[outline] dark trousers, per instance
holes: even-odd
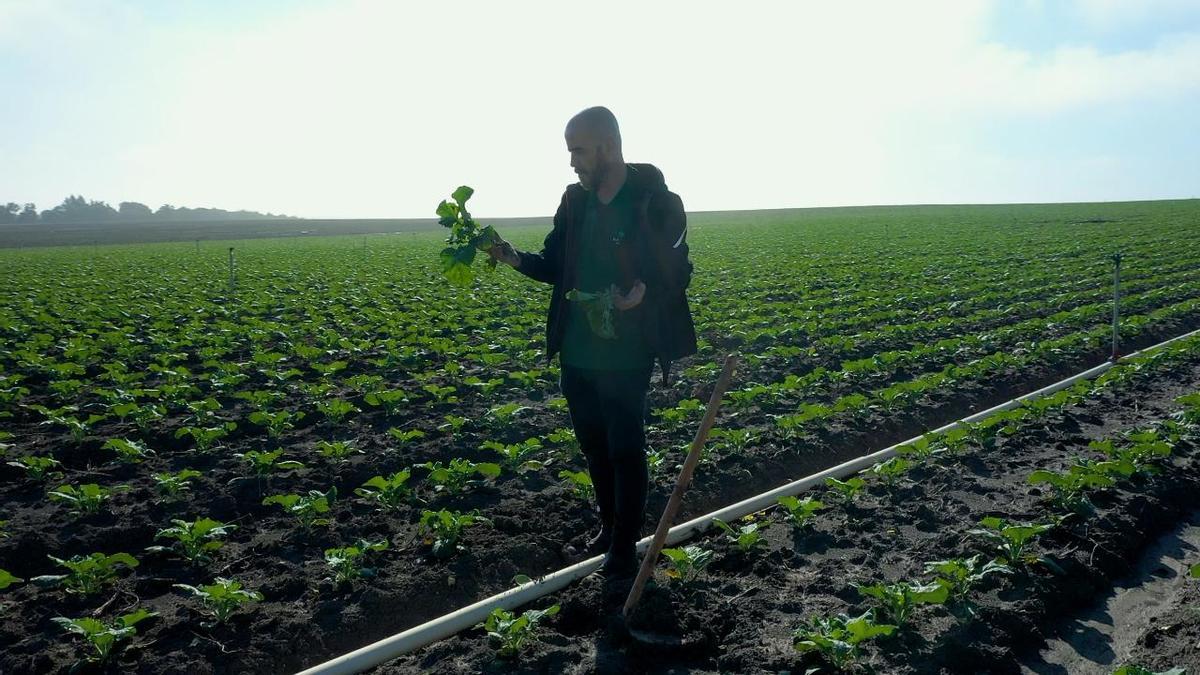
[[[561,387],[567,402],[573,428],[587,462],[603,527],[612,531],[611,552],[629,554],[640,536],[645,514],[649,478],[645,449],[645,405],[652,367],[634,371],[604,371],[576,368],[564,364],[561,369]]]

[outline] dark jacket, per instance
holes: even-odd
[[[672,361],[697,352],[696,335],[685,292],[690,282],[693,266],[689,260],[686,238],[686,217],[680,197],[667,189],[662,173],[650,164],[627,164],[626,185],[636,213],[636,230],[617,245],[617,256],[622,278],[619,285],[624,293],[640,278],[647,288],[642,303],[627,312],[636,317],[646,343],[662,370],[664,385],[668,380]],[[547,320],[546,336],[548,361],[561,349],[567,314],[565,293],[575,287],[575,264],[578,258],[579,231],[588,197],[587,192],[578,182],[567,187],[554,218],[552,231],[546,236],[541,253],[520,252],[518,271],[533,279],[554,285]]]

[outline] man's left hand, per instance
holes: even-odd
[[[613,285],[612,290],[614,296],[613,301],[614,306],[619,310],[623,311],[631,309],[639,305],[643,298],[645,291],[645,284],[640,279],[635,281],[628,293],[624,294],[620,294],[620,289]]]

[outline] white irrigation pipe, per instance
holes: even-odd
[[[511,610],[565,587],[599,568],[604,556],[597,556],[534,580],[302,671],[299,675],[339,675],[357,673],[472,627],[481,622],[496,608]],[[667,545],[675,544],[707,529],[715,518],[730,521],[775,505],[779,497],[797,494],[814,486],[822,485],[827,477],[841,478],[858,472],[895,455],[898,447],[912,443],[921,435],[873,453],[852,460],[696,518],[671,528],[667,538]],[[1090,369],[1056,383],[926,433],[940,433],[1019,406],[1024,402],[1046,396],[1103,373],[1118,362],[1132,359],[1144,353],[1199,334],[1199,329]],[[647,537],[638,542],[638,552],[644,552],[651,538]]]

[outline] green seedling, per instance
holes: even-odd
[[[988,576],[995,574],[1011,574],[1012,570],[1009,566],[997,560],[991,560],[981,564],[982,555],[977,554],[969,558],[957,558],[925,563],[925,571],[935,575],[935,582],[947,588],[950,594],[950,603],[969,607],[969,593]]]
[[[317,490],[310,490],[305,495],[291,494],[278,494],[264,498],[263,505],[278,505],[295,518],[300,525],[306,532],[319,525],[323,526],[329,524],[330,520],[322,515],[329,512],[337,493],[336,487],[331,487],[328,491],[323,493]]]
[[[133,568],[138,566],[138,561],[127,553],[117,553],[109,555],[97,552],[86,556],[77,555],[65,560],[51,556],[46,556],[68,571],[65,575],[44,575],[33,578],[30,582],[46,587],[61,586],[69,593],[85,596],[92,595],[102,590],[103,586],[113,581],[121,568]]]
[[[859,477],[852,477],[844,481],[828,476],[825,480],[825,484],[846,503],[853,503],[861,493],[866,484],[865,480]]]
[[[800,652],[816,651],[831,665],[840,670],[847,670],[861,657],[861,644],[878,636],[889,636],[898,628],[893,625],[876,623],[871,611],[869,611],[859,616],[852,618],[844,614],[833,617],[817,617],[803,623],[793,634],[793,647]]]
[[[370,553],[386,550],[389,545],[386,539],[375,542],[360,539],[355,545],[345,547],[325,549],[324,554],[325,562],[335,573],[334,581],[339,584],[349,582],[359,578],[376,576],[376,569],[361,566]]]
[[[439,462],[428,462],[419,466],[429,470],[426,481],[434,487],[436,493],[458,494],[466,488],[481,482],[475,476],[494,479],[500,475],[501,469],[500,464],[490,463],[474,463],[462,458],[455,458],[450,461],[448,465],[444,466]]]
[[[611,340],[617,338],[613,319],[614,313],[614,297],[611,289],[598,292],[587,292],[576,289],[570,289],[565,295],[566,299],[571,302],[580,303],[589,326],[594,334],[602,338]]]
[[[179,519],[172,519],[173,526],[161,530],[156,534],[155,539],[170,539],[175,541],[171,547],[153,546],[145,550],[153,552],[163,552],[172,550],[188,560],[194,565],[203,565],[211,560],[210,553],[222,547],[224,543],[222,539],[238,526],[230,525],[205,517],[190,522]]]
[[[406,445],[415,440],[425,437],[425,432],[418,429],[403,430],[396,427],[392,427],[388,429],[389,435],[399,443],[401,447]]]
[[[51,457],[35,456],[22,456],[13,461],[6,462],[9,465],[24,470],[28,478],[39,481],[62,475],[56,471],[61,465],[59,461]]]
[[[485,419],[492,428],[499,430],[503,430],[509,428],[516,422],[518,417],[529,410],[528,407],[515,403],[507,403],[490,408]]]
[[[322,456],[339,464],[349,462],[349,457],[353,454],[366,454],[351,441],[319,441],[316,445],[317,452]]]
[[[998,554],[999,561],[1015,570],[1025,570],[1029,564],[1041,564],[1060,574],[1064,574],[1063,570],[1055,563],[1044,556],[1038,556],[1027,551],[1029,544],[1037,537],[1055,527],[1053,523],[1011,523],[999,517],[985,517],[979,523],[984,527],[968,530],[968,534],[979,536],[992,545]]]
[[[244,461],[254,476],[260,479],[265,478],[273,473],[290,470],[305,468],[305,465],[297,461],[281,459],[283,452],[282,448],[271,452],[249,451],[245,453],[235,453],[234,456]]]
[[[727,429],[715,428],[710,431],[710,436],[720,441],[720,444],[727,453],[733,455],[740,455],[744,453],[751,443],[756,441],[757,437],[751,430],[745,429]]]
[[[442,226],[449,228],[450,232],[445,242],[449,245],[440,252],[443,274],[455,286],[469,286],[474,278],[471,266],[476,256],[476,250],[488,250],[501,239],[492,226],[482,226],[473,219],[466,207],[466,203],[474,193],[473,188],[464,185],[457,188],[451,195],[451,201],[444,200],[439,203],[436,213]],[[496,260],[489,256],[487,262],[491,270],[495,268]]]
[[[788,518],[796,528],[803,529],[811,525],[817,511],[826,507],[824,503],[810,496],[800,499],[791,495],[778,498],[778,503],[786,512]]]
[[[182,492],[190,491],[190,481],[201,476],[201,472],[191,469],[184,469],[175,473],[162,472],[152,474],[157,491],[164,500],[177,498]]]
[[[1030,485],[1049,484],[1053,492],[1053,502],[1060,508],[1071,512],[1080,513],[1091,512],[1094,508],[1086,493],[1092,490],[1109,487],[1114,484],[1113,473],[1123,473],[1124,467],[1116,462],[1100,462],[1077,461],[1062,474],[1047,470],[1037,470],[1031,473],[1027,480]],[[1131,466],[1127,469],[1132,472]]]
[[[464,513],[443,509],[437,512],[428,510],[423,511],[419,523],[420,530],[424,533],[423,543],[430,546],[435,557],[445,558],[465,549],[460,541],[466,528],[482,523],[491,523],[490,519],[480,516],[476,512]]]
[[[588,503],[591,502],[595,494],[593,482],[588,472],[584,471],[579,471],[561,470],[557,476],[563,479],[569,483],[572,489],[572,493],[576,498]]]
[[[110,487],[103,487],[93,483],[78,485],[63,485],[48,493],[50,500],[65,503],[71,512],[77,515],[86,515],[99,513],[103,505],[117,492],[126,491],[131,488],[127,485],[118,485]]]
[[[677,580],[684,585],[689,585],[698,578],[699,574],[714,560],[714,552],[693,544],[680,548],[664,548],[661,552],[668,560],[666,573],[669,578]]]
[[[69,632],[83,637],[95,650],[95,655],[86,659],[90,662],[107,663],[111,658],[118,643],[127,640],[136,635],[136,624],[157,614],[144,609],[121,616],[109,624],[91,617],[78,618],[54,617],[50,619]]]
[[[367,393],[364,397],[364,401],[371,406],[383,409],[386,417],[393,417],[398,414],[402,406],[410,401],[406,392],[398,389],[393,390],[379,391]]]
[[[510,444],[506,444],[495,441],[486,441],[479,447],[486,450],[492,450],[501,456],[501,463],[504,467],[520,472],[539,469],[545,465],[541,462],[530,459],[543,448],[539,439],[531,438],[521,442]]]
[[[753,551],[766,543],[761,531],[770,523],[749,522],[733,527],[721,519],[715,518],[711,521],[725,533],[727,541],[735,545],[740,552],[747,553]]]
[[[316,405],[317,410],[326,417],[327,420],[334,424],[341,424],[349,415],[363,412],[359,408],[348,401],[340,399],[333,399],[319,402]]]
[[[560,611],[560,605],[553,605],[545,610],[528,610],[518,615],[501,608],[494,609],[484,622],[475,626],[485,630],[491,643],[501,658],[514,658],[534,640],[537,626],[543,619],[553,616]]]
[[[890,584],[854,585],[859,593],[877,601],[877,608],[884,619],[899,629],[903,629],[916,606],[923,604],[944,604],[949,596],[949,588],[940,584],[920,584],[904,582]]]
[[[879,479],[890,489],[894,489],[898,485],[899,481],[913,466],[912,462],[902,457],[893,457],[883,462],[877,463],[868,469],[867,472]]]
[[[298,422],[304,418],[304,413],[284,411],[272,412],[259,410],[251,413],[248,417],[249,421],[256,425],[266,427],[269,437],[278,439],[284,433],[294,428]]]
[[[387,476],[374,476],[354,491],[355,493],[366,500],[373,502],[382,509],[396,510],[401,508],[413,501],[413,494],[408,482],[411,476],[411,469],[405,469]]]
[[[264,596],[256,591],[245,590],[240,582],[222,577],[217,577],[212,584],[204,585],[198,587],[185,584],[173,584],[174,587],[187,591],[199,599],[213,619],[213,623],[201,624],[209,627],[226,623],[234,611],[246,604],[263,600]]]
[[[127,439],[110,439],[103,445],[103,449],[112,450],[116,452],[120,461],[127,463],[139,463],[155,454],[153,450],[149,449],[145,444],[135,441],[131,441]]]
[[[176,431],[175,438],[181,438],[187,436],[192,438],[198,452],[206,453],[218,446],[219,441],[229,435],[238,426],[233,422],[227,422],[221,425],[210,427],[198,427],[188,426],[182,427]],[[252,422],[254,418],[255,412],[251,417]]]

